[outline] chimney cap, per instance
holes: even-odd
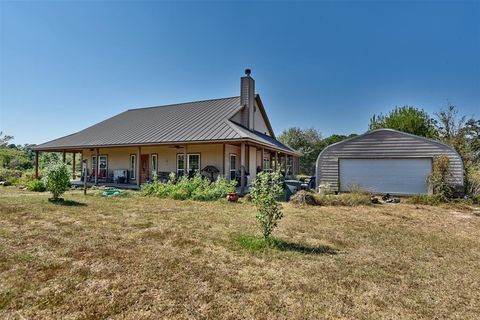
[[[245,69],[245,74],[248,76],[250,76],[251,72],[251,69]]]

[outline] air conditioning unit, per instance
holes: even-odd
[[[119,182],[119,178],[125,181],[127,178],[127,170],[121,169],[115,169],[117,170],[113,170],[113,178],[115,182]]]

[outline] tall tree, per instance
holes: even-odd
[[[439,112],[435,113],[435,115],[438,121],[438,133],[439,139],[455,148],[463,158],[466,167],[480,162],[480,120],[477,120],[472,117],[469,118],[464,115],[460,115],[459,110],[457,107],[449,103],[446,108],[442,108]]]
[[[0,131],[0,148],[3,147],[7,147],[8,143],[15,137],[7,135]]]
[[[434,138],[437,136],[436,121],[427,114],[423,109],[419,109],[412,106],[404,106],[402,107],[397,107],[385,115],[381,113],[378,115],[374,114],[370,121],[369,129],[371,130],[383,128],[389,128],[425,137]]]
[[[309,175],[313,175],[315,171],[315,163],[318,155],[323,147],[321,134],[316,128],[310,128],[304,129],[296,127],[285,129],[278,138],[278,140],[303,153],[303,157],[300,158],[300,173]]]

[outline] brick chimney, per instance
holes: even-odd
[[[250,68],[245,70],[245,76],[241,77],[240,100],[241,104],[244,108],[241,113],[241,124],[246,127],[253,130],[254,126],[255,99],[255,83],[254,79],[250,76],[251,72]]]

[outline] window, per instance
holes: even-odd
[[[190,176],[194,174],[195,172],[200,170],[200,154],[188,154],[187,156],[188,162],[187,167],[188,165],[187,170]],[[179,177],[183,175],[184,173],[184,154],[177,154],[177,176]]]
[[[188,171],[190,176],[191,176],[195,174],[195,172],[200,171],[200,154],[188,154]]]
[[[98,157],[99,161],[99,173],[98,177],[101,178],[106,178],[108,173],[108,160],[106,155],[104,155]]]
[[[230,154],[230,180],[232,180],[232,181],[236,179],[236,171],[237,173],[236,166],[236,155],[234,154]]]
[[[130,179],[136,180],[136,156],[137,155],[134,154],[130,155]]]
[[[92,175],[95,176],[96,176],[96,169],[97,167],[96,162],[97,164],[96,160],[96,156],[92,156]]]
[[[182,154],[177,154],[177,177],[179,177],[183,175],[184,173],[184,155]]]
[[[158,174],[157,170],[158,162],[158,155],[156,154],[151,154],[151,171],[154,172]]]
[[[270,158],[266,157],[265,157],[263,161],[263,167],[264,171],[270,171],[271,167],[270,166]]]

